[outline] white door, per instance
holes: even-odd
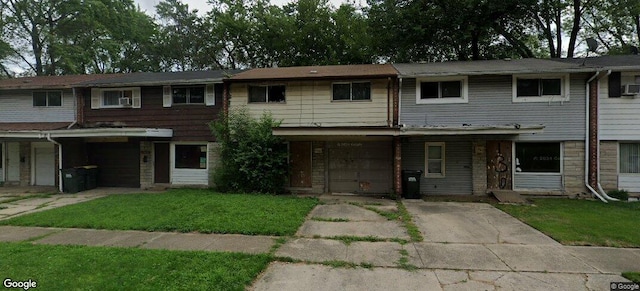
[[[35,176],[33,182],[34,180],[34,185],[45,186],[51,186],[55,185],[55,154],[54,145],[50,143],[46,143],[42,144],[38,143],[33,143],[33,148],[34,160],[33,164],[35,168],[33,172]]]
[[[7,156],[5,165],[7,169],[6,174],[7,172],[6,181],[16,182],[20,182],[20,164],[19,143],[15,142],[10,142],[5,144],[7,148],[6,151]]]

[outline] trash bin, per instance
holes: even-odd
[[[403,189],[402,193],[404,198],[409,199],[421,199],[420,188],[420,180],[423,172],[420,170],[417,171],[413,170],[402,170],[403,184]]]
[[[85,170],[81,168],[68,168],[61,170],[63,178],[63,192],[68,193],[75,193],[80,192],[85,190]]]
[[[94,165],[89,165],[85,166],[80,167],[85,170],[85,190],[95,189],[97,186],[98,170],[98,166]]]

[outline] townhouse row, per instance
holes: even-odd
[[[402,170],[421,170],[420,191],[422,195],[479,195],[500,190],[539,195],[571,195],[616,189],[640,192],[640,55],[576,59],[533,59],[405,64],[320,66],[252,69],[243,71],[211,71],[34,77],[0,80],[0,183],[7,185],[61,185],[60,169],[84,165],[99,166],[98,187],[212,186],[212,174],[218,160],[215,139],[207,124],[235,108],[246,107],[256,118],[266,111],[284,122],[272,132],[288,142],[290,170],[288,189],[295,192],[326,193],[390,194],[402,192]]]

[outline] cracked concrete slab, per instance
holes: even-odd
[[[314,237],[318,236],[323,237],[350,236],[362,237],[391,238],[397,238],[408,239],[410,238],[405,228],[401,226],[398,222],[392,221],[387,221],[371,222],[367,221],[343,222],[306,221],[299,229],[297,233],[298,236],[309,237]]]
[[[448,285],[458,283],[469,280],[469,276],[467,272],[468,271],[446,270],[434,270],[436,276],[439,281],[442,285]]]
[[[397,266],[401,256],[400,252],[404,247],[398,243],[390,242],[352,242],[347,247],[347,252],[346,261],[358,264],[367,263],[377,267],[390,267]]]
[[[256,253],[267,253],[275,243],[272,237],[262,236],[227,235],[217,234],[181,233],[165,233],[142,244],[141,248],[154,249],[187,250],[218,251],[233,252]]]
[[[299,260],[315,262],[333,261],[337,260],[340,261],[346,261],[347,257],[347,245],[340,241],[323,239],[308,239],[302,238],[289,241],[283,245],[276,251],[275,255],[281,257],[288,257]]]
[[[427,243],[413,243],[416,249],[422,262],[422,267],[434,269],[448,269],[471,270],[510,270],[510,268],[488,249],[482,245],[470,244],[449,244]],[[417,264],[418,262],[412,262]]]
[[[145,242],[162,235],[163,234],[158,233],[135,231],[118,231],[106,230],[84,229],[64,229],[64,230],[34,242],[40,244],[63,245],[78,245],[101,246],[135,247],[142,245]]]
[[[376,213],[370,210],[358,206],[347,204],[332,204],[328,205],[319,205],[314,208],[310,214],[310,217],[332,218],[343,219],[347,219],[350,221],[374,221],[378,222],[383,221],[387,221],[387,219]]]
[[[596,247],[566,246],[564,249],[596,269],[603,273],[618,273],[635,270],[640,270],[640,256],[636,255],[633,250],[620,248]]]
[[[585,286],[586,286],[588,290],[596,291],[603,290],[611,290],[610,286],[612,282],[631,282],[623,277],[618,275],[602,274],[587,274],[586,277],[587,277]]]
[[[333,268],[328,266],[318,265],[294,264],[276,262],[271,264],[263,274],[250,289],[258,291],[269,290],[287,291],[292,290],[320,291],[329,290],[415,290],[442,290],[436,277],[432,271],[425,270],[415,271],[408,271],[400,269],[382,268],[365,269],[361,268],[348,269],[342,268]]]
[[[598,271],[575,257],[561,247],[533,245],[528,246],[524,245],[491,244],[486,246],[511,268],[516,271],[551,272],[582,273],[597,273]]]
[[[7,242],[14,242],[28,240],[34,238],[39,237],[59,231],[59,229],[46,228],[38,227],[28,227],[4,226],[0,226],[0,241]]]
[[[586,289],[586,278],[581,274],[569,274],[547,273],[523,272],[508,272],[492,283],[500,290],[535,290],[546,291],[551,290],[582,291]]]

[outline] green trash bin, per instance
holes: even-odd
[[[80,192],[85,190],[85,170],[80,168],[69,168],[67,169],[62,169],[61,171],[63,179],[63,192],[68,193],[75,193]]]
[[[94,165],[88,165],[86,166],[82,166],[82,167],[85,171],[85,188],[86,190],[95,189],[97,186],[98,172],[98,166]]]
[[[420,188],[420,180],[423,172],[420,170],[417,171],[413,170],[402,170],[403,184],[403,197],[407,199],[421,199]]]

